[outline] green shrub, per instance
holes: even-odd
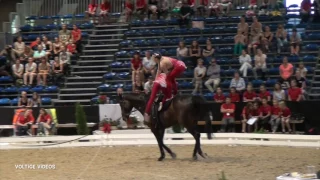
[[[75,114],[77,126],[77,131],[78,135],[87,135],[89,134],[89,130],[87,126],[86,114],[85,113],[83,107],[79,104],[81,103],[76,103],[76,114]]]

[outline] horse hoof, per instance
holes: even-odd
[[[158,161],[163,161],[165,157],[162,156],[158,158]]]
[[[195,161],[199,160],[198,159],[196,155],[194,156],[193,157],[194,162]]]
[[[172,159],[176,159],[177,155],[174,153],[169,154],[171,155]]]
[[[207,158],[207,154],[205,153],[201,153],[199,154],[202,158],[206,159]]]

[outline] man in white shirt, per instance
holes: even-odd
[[[143,71],[145,76],[150,76],[151,74],[154,78],[156,72],[155,70],[155,66],[156,64],[152,58],[151,55],[152,54],[148,51],[146,51],[145,55],[147,56],[145,57],[144,57],[142,61],[143,67]]]
[[[198,59],[198,66],[194,69],[194,73],[195,87],[192,93],[193,94],[195,95],[198,91],[201,95],[202,93],[202,83],[203,85],[202,81],[204,77],[206,74],[206,68],[207,67],[203,66],[203,61],[202,59]]]
[[[258,79],[257,75],[257,71],[260,70],[262,71],[262,78],[264,81],[265,77],[265,73],[267,69],[266,62],[266,58],[268,57],[264,54],[263,54],[261,49],[257,49],[257,53],[254,58],[255,62],[255,67],[251,70],[253,70],[253,72],[255,79]]]
[[[21,79],[23,78],[24,67],[20,62],[20,60],[16,60],[16,63],[12,65],[12,73],[14,78]]]
[[[144,88],[145,94],[148,94],[146,95],[150,94],[151,90],[152,90],[153,82],[154,78],[151,76],[149,76],[148,81],[144,84]]]
[[[43,50],[43,46],[42,45],[38,45],[38,48],[36,52],[35,50],[33,57],[35,61],[38,61],[42,58],[46,56],[46,52]]]
[[[249,69],[253,68],[252,67],[251,62],[252,61],[250,55],[247,54],[246,50],[242,50],[242,54],[243,55],[239,56],[239,61],[241,65],[240,69],[239,69],[241,73],[242,71],[243,77],[247,77],[248,68]]]

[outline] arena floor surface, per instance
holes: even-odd
[[[319,169],[320,165],[320,150],[315,148],[270,147],[250,147],[238,146],[234,147],[226,146],[211,146],[207,145],[202,147],[209,157],[206,159],[199,158],[198,162],[191,159],[193,146],[171,146],[172,150],[177,154],[177,159],[173,160],[167,154],[167,158],[162,162],[158,162],[159,152],[157,146],[143,146],[139,147],[135,146],[99,147],[71,148],[39,149],[13,150],[0,150],[0,179],[13,180],[37,180],[41,179],[50,180],[129,180],[133,179],[138,180],[181,180],[197,179],[202,180],[218,180],[217,175],[224,170],[228,180],[274,180],[277,176],[287,172],[305,172],[308,165],[312,165]],[[36,165],[35,169],[22,168],[24,169],[15,168],[18,165],[24,165],[26,164]],[[44,165],[54,165],[54,169],[40,169],[36,166],[41,164]]]

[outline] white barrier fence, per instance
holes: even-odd
[[[153,134],[107,134],[103,135],[91,135],[83,137],[84,136],[61,136],[39,137],[20,137],[0,138],[0,149],[19,149],[42,148],[76,147],[97,146],[119,146],[134,145],[138,146],[145,145],[157,145],[157,142]],[[241,145],[270,146],[308,147],[320,148],[320,136],[300,135],[264,134],[249,134],[227,133],[218,133],[213,135],[213,139],[211,140],[206,139],[206,135],[202,134],[201,143],[207,145],[230,145],[234,146]],[[193,138],[190,134],[166,134],[164,138],[164,143],[170,145],[194,145],[195,142]]]

